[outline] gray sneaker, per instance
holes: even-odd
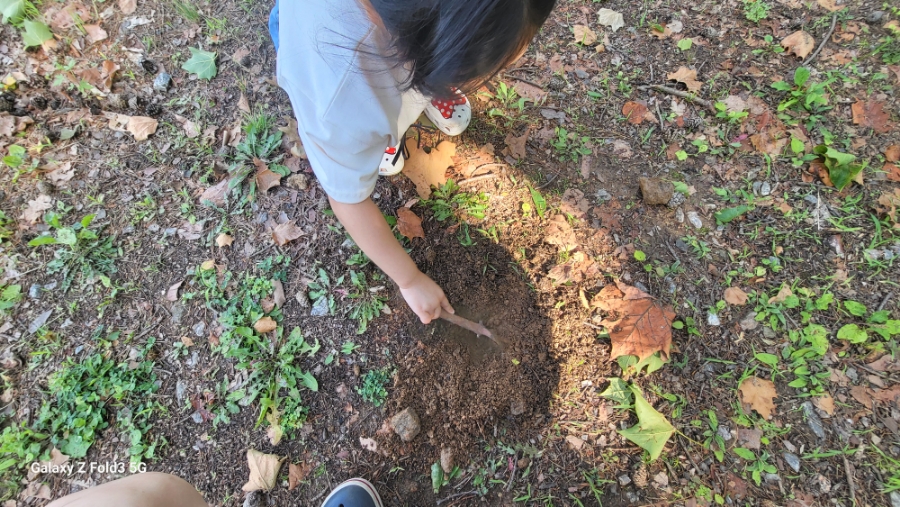
[[[372,484],[364,479],[358,478],[354,478],[346,481],[335,488],[324,501],[321,507],[383,507],[380,497]]]

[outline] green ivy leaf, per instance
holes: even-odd
[[[437,494],[443,484],[443,480],[444,476],[440,463],[434,463],[431,467],[431,476],[433,492]]]
[[[692,48],[692,39],[688,38],[684,38],[677,43],[677,47],[683,51],[686,51]]]
[[[46,245],[57,244],[57,240],[53,236],[47,235],[43,235],[29,241],[28,245],[32,247],[41,246]]]
[[[653,408],[642,396],[638,388],[632,387],[635,399],[635,411],[638,418],[638,425],[619,431],[620,434],[637,445],[648,451],[652,460],[656,460],[662,452],[668,440],[676,430],[664,416]]]
[[[714,216],[718,224],[727,224],[740,216],[754,209],[752,206],[744,205],[726,209],[722,211],[715,213]]]
[[[676,157],[679,161],[683,161],[687,160],[688,156],[687,152],[683,150],[680,150],[675,153]]]
[[[866,306],[862,304],[852,300],[844,301],[844,305],[848,312],[855,316],[860,317],[864,316],[867,312]]]
[[[190,47],[192,56],[181,68],[190,73],[196,74],[201,79],[212,80],[217,74],[217,70],[216,61],[217,53],[213,52],[204,51],[196,48]]]
[[[862,329],[856,324],[847,324],[840,329],[837,334],[837,339],[846,340],[853,344],[857,344],[866,342],[868,338],[866,331]]]
[[[25,47],[41,46],[45,42],[53,38],[53,36],[48,26],[41,22],[29,20],[25,19],[23,23],[24,29],[22,36]]]
[[[619,405],[614,408],[630,408],[632,404],[632,394],[626,382],[624,382],[621,378],[615,377],[609,379],[611,385],[600,395],[619,404]]]
[[[642,262],[646,261],[646,254],[642,251],[637,249],[634,253],[634,257],[637,261]]]
[[[536,211],[541,218],[543,218],[545,211],[547,207],[547,202],[539,192],[533,188],[529,186],[530,193],[534,202]]]

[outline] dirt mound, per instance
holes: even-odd
[[[444,289],[459,315],[484,323],[502,342],[504,346],[444,322],[416,335],[421,336],[419,346],[405,357],[398,359],[398,376],[390,407],[397,411],[410,407],[415,409],[421,419],[422,435],[408,444],[402,444],[395,435],[386,444],[398,453],[427,457],[436,454],[421,447],[452,448],[458,456],[464,456],[472,444],[503,429],[506,434],[517,434],[544,421],[551,393],[558,381],[557,365],[547,352],[550,339],[550,322],[537,309],[532,290],[505,248],[484,239],[469,247],[462,246],[453,233],[434,231],[428,237],[438,237],[438,242],[427,256],[433,260],[426,270]]]

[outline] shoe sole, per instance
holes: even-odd
[[[376,507],[383,507],[382,501],[375,487],[367,480],[359,478],[353,478],[355,479],[350,479],[342,483],[331,492],[322,503],[322,507],[324,507],[333,496],[341,490],[352,485],[356,485],[364,488],[370,495]]]

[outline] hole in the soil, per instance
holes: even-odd
[[[450,339],[464,348],[468,355],[468,361],[470,365],[475,366],[479,365],[487,358],[494,355],[502,353],[501,347],[494,341],[487,337],[479,336],[472,332],[457,326],[444,322],[440,322],[436,327],[435,336],[440,339]],[[477,322],[481,321],[477,314],[464,307],[457,305],[455,309],[458,315],[463,316]]]

